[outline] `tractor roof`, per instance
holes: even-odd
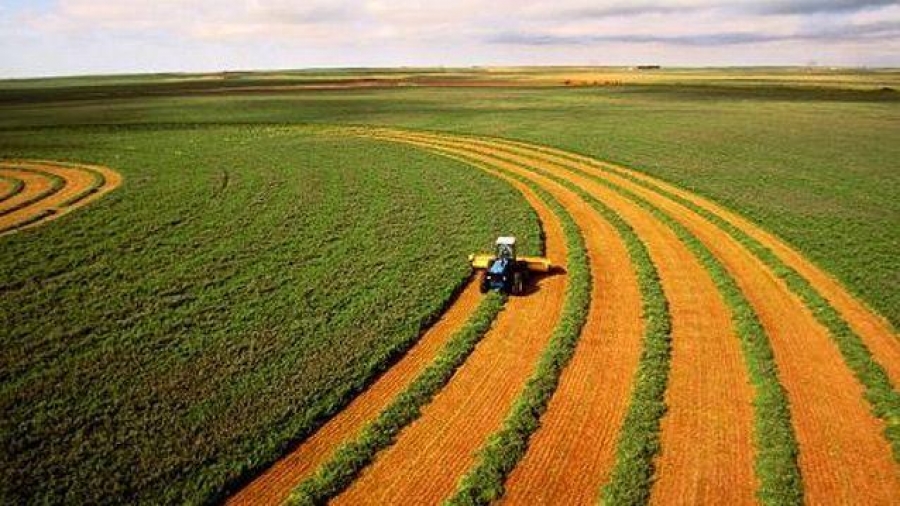
[[[511,236],[502,236],[497,238],[496,243],[498,245],[515,245],[516,241],[516,238]]]

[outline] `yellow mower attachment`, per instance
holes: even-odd
[[[529,270],[533,272],[540,272],[545,273],[550,271],[553,266],[551,261],[545,257],[525,256],[520,256],[515,259],[520,262],[524,262]],[[493,254],[480,253],[469,255],[469,261],[473,269],[487,269],[491,261],[495,260],[497,256]]]

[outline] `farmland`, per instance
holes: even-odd
[[[122,177],[120,186],[55,220],[1,237],[2,343],[0,378],[4,463],[0,497],[14,502],[277,502],[350,504],[417,500],[525,504],[539,499],[583,503],[670,503],[678,497],[707,502],[783,504],[845,502],[885,503],[900,493],[899,296],[895,254],[900,243],[897,160],[900,154],[900,76],[890,71],[806,74],[785,69],[680,71],[633,74],[624,69],[503,69],[432,71],[345,71],[219,76],[130,76],[0,83],[0,159],[49,160],[108,167]],[[533,293],[504,301],[475,293],[464,258],[506,232],[518,236],[526,253],[544,253],[563,270],[537,280]]]

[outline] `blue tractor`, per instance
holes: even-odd
[[[481,292],[498,291],[506,294],[521,295],[525,293],[531,271],[548,272],[552,266],[546,258],[536,257],[517,257],[516,252],[516,239],[512,237],[499,237],[496,242],[496,254],[484,254],[470,255],[469,259],[473,267],[477,269],[484,269],[480,283]]]

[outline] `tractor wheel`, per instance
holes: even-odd
[[[513,276],[512,290],[511,291],[513,295],[520,295],[524,294],[525,284],[525,275],[521,272],[515,272]]]
[[[482,275],[481,277],[479,289],[482,294],[486,293],[489,289],[488,281],[486,275]]]

